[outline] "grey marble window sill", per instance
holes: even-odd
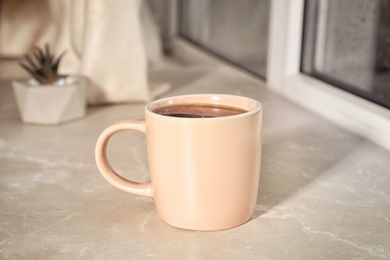
[[[360,258],[365,259],[390,259],[390,152],[323,119],[271,92],[264,86],[241,77],[225,66],[184,66],[171,64],[150,73],[150,78],[157,81],[169,81],[174,88],[164,96],[194,93],[222,93],[248,96],[261,101],[264,109],[263,134],[263,148],[260,187],[256,210],[252,220],[236,228],[215,232],[199,232],[176,229],[162,222],[157,214],[152,199],[129,195],[114,188],[100,176],[94,162],[94,146],[99,133],[110,124],[123,118],[143,118],[144,104],[137,103],[95,107],[88,108],[87,114],[83,119],[53,127],[22,124],[19,119],[9,80],[0,80],[0,259],[43,259],[47,258],[66,259],[84,258],[89,259],[142,259],[146,258],[197,259],[338,259]],[[126,132],[113,137],[109,145],[109,155],[114,167],[125,176],[141,181],[148,181],[148,174],[145,139],[141,133]]]

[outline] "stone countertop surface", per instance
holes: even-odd
[[[98,136],[103,129],[117,120],[131,118],[142,119],[145,104],[139,103],[89,107],[85,118],[57,126],[45,126],[24,124],[20,121],[9,80],[0,80],[0,259],[78,259],[296,259],[390,259],[390,152],[315,115],[271,92],[264,86],[239,75],[228,67],[178,66],[153,71],[149,77],[158,81],[170,82],[174,88],[163,96],[196,93],[221,93],[247,96],[261,101],[264,109],[262,162],[259,194],[255,213],[250,221],[238,227],[222,231],[202,232],[177,229],[162,222],[158,216],[152,199],[128,194],[116,189],[103,179],[95,166],[94,147]],[[108,156],[114,168],[125,177],[142,182],[149,181],[145,138],[140,132],[120,132],[112,138],[108,147]]]

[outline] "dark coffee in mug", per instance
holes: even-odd
[[[153,112],[161,115],[174,117],[191,118],[205,118],[222,117],[236,115],[244,113],[248,111],[241,108],[229,106],[222,105],[206,104],[185,104],[181,105],[174,105],[157,108]]]

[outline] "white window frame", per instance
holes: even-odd
[[[290,100],[354,133],[358,134],[390,150],[390,110],[307,75],[300,72],[303,19],[304,11],[304,0],[271,0],[271,10],[269,36],[267,79],[266,83],[270,90],[277,92]],[[170,0],[169,28],[170,48],[181,57],[190,56],[189,60],[195,57],[203,61],[216,61],[213,57],[208,58],[207,53],[180,38],[177,34],[177,0]],[[252,80],[256,78],[246,73]],[[243,72],[242,68],[237,70]],[[256,79],[261,82],[260,78]]]
[[[270,34],[268,63],[267,84],[270,88],[278,92],[293,101],[337,124],[374,142],[390,150],[390,110],[352,94],[337,88],[329,84],[304,74],[300,72],[301,52],[302,35],[304,8],[304,0],[272,0],[271,9]]]

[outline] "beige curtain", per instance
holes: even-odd
[[[47,42],[58,55],[62,50],[67,50],[60,67],[60,73],[69,74],[73,73],[85,75],[89,79],[88,96],[88,103],[93,104],[136,101],[149,101],[150,95],[147,80],[147,65],[160,62],[161,56],[161,45],[159,40],[158,29],[152,18],[150,10],[144,1],[137,0],[8,0],[3,0],[0,17],[0,56],[21,56],[35,45],[42,46]]]

